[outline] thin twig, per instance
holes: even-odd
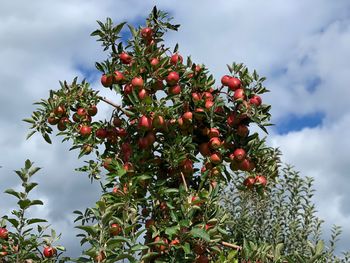
[[[241,246],[235,245],[224,241],[223,240],[221,244],[224,246],[232,248],[237,250],[241,250],[243,248]]]
[[[104,97],[99,97],[101,100],[110,105],[118,109],[122,108],[121,107],[121,106],[116,104],[109,100]]]
[[[186,192],[188,192],[188,187],[186,182],[185,177],[182,171],[181,174],[182,179]]]

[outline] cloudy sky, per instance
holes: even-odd
[[[325,229],[327,234],[330,224],[342,225],[344,233],[338,250],[350,249],[350,195],[348,189],[350,182],[349,170],[350,140],[348,133],[350,126],[349,88],[350,68],[350,2],[346,0],[272,0],[268,1],[256,0],[218,0],[214,1],[206,0],[178,1],[162,0],[157,3],[158,7],[171,13],[175,18],[175,22],[182,25],[179,32],[169,34],[166,39],[168,45],[174,46],[177,41],[180,45],[180,52],[185,56],[191,54],[194,61],[206,64],[217,78],[227,73],[225,65],[234,61],[243,63],[268,78],[266,84],[272,92],[262,99],[272,105],[273,123],[277,124],[270,130],[269,144],[281,148],[284,160],[292,165],[304,175],[315,177],[317,192],[315,197],[320,217],[326,220]],[[29,116],[34,109],[33,102],[47,97],[49,89],[58,89],[58,80],[70,80],[76,76],[88,79],[96,89],[101,89],[98,72],[94,68],[94,62],[104,58],[99,45],[89,34],[96,28],[96,20],[103,20],[108,16],[117,22],[128,21],[139,25],[156,2],[152,1],[115,0],[95,1],[89,0],[59,1],[49,0],[25,1],[13,0],[0,2],[0,166],[0,192],[10,187],[18,187],[18,181],[12,171],[21,167],[27,157],[44,169],[35,178],[40,184],[40,190],[33,192],[35,197],[43,199],[46,205],[33,212],[49,219],[57,231],[65,234],[62,242],[68,249],[70,255],[77,255],[81,250],[74,236],[71,211],[89,206],[99,197],[98,184],[90,184],[88,177],[73,171],[83,163],[76,160],[77,152],[68,152],[69,143],[61,144],[59,139],[55,139],[53,145],[46,144],[39,135],[25,142],[28,126],[20,120]],[[14,203],[13,197],[0,196],[0,215],[8,212]],[[108,108],[102,107],[100,115],[106,113]]]

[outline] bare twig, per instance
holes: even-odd
[[[109,100],[104,97],[99,97],[101,100],[110,105],[118,109],[121,109],[121,106],[116,104]]]
[[[240,250],[243,248],[240,246],[236,245],[223,241],[220,243],[224,246],[238,250]]]
[[[182,171],[181,173],[181,177],[185,188],[186,192],[188,192],[188,188],[185,177]]]

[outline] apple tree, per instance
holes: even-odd
[[[131,262],[235,262],[240,256],[240,245],[231,236],[229,230],[229,217],[219,202],[221,193],[225,186],[235,178],[234,174],[238,172],[244,177],[243,183],[237,186],[240,191],[254,191],[263,199],[266,185],[277,176],[277,159],[272,149],[251,128],[257,127],[266,132],[266,127],[270,125],[270,106],[263,103],[261,96],[268,91],[263,84],[265,78],[259,76],[256,71],[251,72],[242,64],[234,63],[228,66],[228,72],[217,83],[206,66],[192,61],[191,57],[183,58],[177,44],[172,50],[164,45],[163,37],[168,30],[178,30],[179,25],[173,25],[168,15],[154,7],[144,26],[136,28],[124,22],[116,25],[108,18],[105,23],[98,21],[99,28],[91,34],[101,43],[104,51],[108,53],[108,59],[95,64],[101,75],[101,86],[94,90],[86,80],[61,81],[59,89],[50,91],[48,98],[36,103],[38,107],[26,121],[31,124],[30,136],[39,131],[47,142],[51,143],[50,135],[54,132],[63,137],[63,141],[71,141],[72,149],[77,149],[80,157],[88,158],[79,170],[85,172],[91,180],[101,180],[102,194],[95,206],[83,212],[75,210],[82,243],[88,246],[77,262],[116,262],[127,258]],[[111,116],[96,116],[101,103],[107,103],[113,110]],[[119,104],[98,94],[101,87],[120,97]],[[120,36],[127,24],[131,38],[126,40]]]

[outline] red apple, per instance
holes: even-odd
[[[160,115],[154,117],[152,122],[152,126],[157,129],[161,129],[165,127],[165,123],[164,118]]]
[[[210,137],[208,138],[219,137],[220,135],[219,129],[215,128],[210,128],[208,135]]]
[[[255,178],[250,176],[251,177],[248,177],[244,180],[243,185],[250,189],[252,188],[255,182]]]
[[[114,82],[115,84],[119,84],[124,80],[124,76],[122,72],[118,71],[115,71],[114,74]]]
[[[214,104],[214,102],[210,100],[206,100],[205,104],[205,108],[208,109],[210,109]]]
[[[175,238],[175,239],[171,241],[169,245],[171,246],[175,246],[180,245],[180,240],[177,238]]]
[[[162,238],[158,236],[154,239],[154,242],[161,242],[165,244],[160,244],[155,246],[155,247],[159,252],[164,251],[165,251],[167,247],[168,241],[166,238]]]
[[[130,84],[128,84],[124,86],[124,94],[126,95],[131,94],[133,90],[133,86]]]
[[[189,174],[193,172],[193,161],[189,159],[185,159],[182,163],[182,169],[185,174]]]
[[[153,219],[149,219],[145,221],[145,228],[148,229],[155,224],[155,221]]]
[[[228,85],[227,85],[230,90],[235,91],[236,91],[236,90],[241,88],[241,82],[238,78],[232,77],[228,80]]]
[[[62,131],[66,130],[67,126],[67,124],[71,123],[70,122],[68,118],[66,117],[62,117],[64,118],[61,118],[59,122],[57,127],[58,129],[58,130]]]
[[[112,86],[113,82],[113,76],[108,75],[104,74],[103,74],[101,78],[101,83],[104,87],[108,87]]]
[[[53,257],[56,253],[56,249],[50,246],[46,246],[43,251],[43,253],[44,257],[49,258]]]
[[[147,28],[143,28],[141,31],[141,35],[144,39],[149,40],[151,39],[153,35],[153,31],[152,28],[146,27]]]
[[[79,116],[83,117],[87,115],[87,111],[83,108],[78,108],[77,113]]]
[[[196,102],[201,100],[201,95],[199,93],[195,92],[193,92],[192,95],[192,99],[195,103]]]
[[[177,86],[173,86],[169,87],[169,93],[173,95],[177,95],[181,93],[181,89],[180,85],[175,85]]]
[[[255,178],[255,184],[261,185],[265,187],[267,183],[267,180],[265,176],[261,175],[257,175]]]
[[[1,226],[0,231],[0,239],[6,239],[4,240],[8,239],[8,230],[6,228],[2,228]]]
[[[100,129],[97,129],[95,133],[97,138],[101,139],[105,139],[107,137],[107,133],[106,129],[102,128],[98,128]]]
[[[133,78],[131,83],[133,87],[139,88],[143,87],[144,83],[143,79],[141,78],[143,77],[135,77]]]
[[[200,255],[197,259],[196,257],[196,263],[209,263],[209,258],[208,257],[204,255]]]
[[[193,116],[192,112],[189,111],[185,112],[182,116],[182,117],[184,120],[185,121],[191,121]]]
[[[221,145],[221,140],[217,137],[212,137],[209,142],[210,148],[214,149],[218,149]]]
[[[246,156],[246,153],[244,149],[240,148],[236,149],[233,153],[234,157],[236,161],[240,162],[244,160]]]
[[[130,64],[130,63],[132,59],[132,57],[128,54],[126,52],[122,52],[119,56],[120,59],[123,64]]]
[[[116,223],[112,223],[110,226],[110,229],[109,230],[111,235],[114,236],[118,236],[122,231],[122,229],[120,225]]]
[[[92,130],[90,126],[84,125],[82,125],[80,129],[80,133],[83,137],[87,137],[91,134]]]
[[[216,164],[218,164],[222,162],[222,158],[220,153],[219,152],[215,152],[210,155],[210,159],[211,163]]]
[[[152,119],[144,115],[140,117],[138,124],[138,128],[142,130],[151,130],[152,128]]]
[[[256,106],[260,106],[262,102],[262,100],[260,96],[256,95],[255,94],[252,98],[251,97],[249,101],[250,103],[251,104],[252,104]]]
[[[66,114],[66,110],[64,106],[62,105],[59,106],[54,109],[54,114],[59,117],[64,116]]]
[[[146,89],[142,88],[138,93],[138,97],[142,100],[144,100],[147,96],[148,98],[148,91]]]
[[[58,123],[60,119],[53,117],[49,116],[47,120],[50,125],[54,125],[58,124]]]
[[[221,82],[223,86],[228,86],[230,78],[233,78],[227,75],[225,75],[221,78]]]
[[[244,89],[238,88],[240,89],[235,90],[233,98],[235,99],[233,100],[244,100],[245,98]]]
[[[97,114],[98,110],[96,106],[94,105],[93,105],[89,107],[87,113],[88,111],[89,116],[95,116]]]
[[[150,62],[150,63],[153,68],[157,68],[159,63],[159,59],[157,58],[152,58]]]
[[[210,151],[208,143],[201,143],[199,146],[199,150],[201,154],[205,157],[205,156],[209,156],[210,155]]]
[[[167,81],[168,85],[173,86],[177,84],[180,78],[178,73],[174,71],[173,71],[171,72],[170,72],[166,78],[166,83]]]
[[[177,63],[181,63],[180,64],[184,61],[183,60],[182,56],[176,53],[177,54],[174,54],[172,55],[170,60],[171,64],[176,65]]]

